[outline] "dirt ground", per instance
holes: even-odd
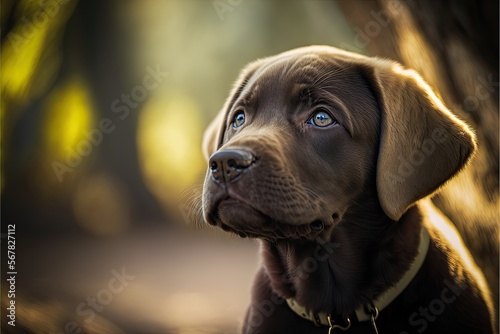
[[[195,230],[184,227],[167,228],[156,227],[144,229],[113,239],[100,239],[86,235],[17,235],[16,328],[6,324],[5,308],[2,307],[2,330],[7,333],[153,333],[237,333],[248,304],[252,279],[258,265],[258,243],[219,233]],[[5,276],[2,282],[3,307],[6,301]]]

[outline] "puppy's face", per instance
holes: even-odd
[[[324,229],[328,229],[338,222],[370,178],[373,178],[378,144],[379,113],[377,103],[366,82],[356,68],[335,59],[317,54],[295,54],[262,64],[244,81],[228,107],[223,126],[224,130],[219,149],[210,159],[204,187],[204,211],[206,221],[244,236],[290,238],[303,236],[313,238]]]
[[[208,166],[203,193],[203,211],[205,221],[244,236],[268,238],[303,238],[312,239],[330,232],[344,217],[346,213],[359,208],[361,195],[373,196],[389,217],[396,220],[417,200],[431,193],[463,166],[474,148],[473,136],[465,125],[448,112],[416,74],[406,73],[393,63],[363,57],[327,47],[311,47],[294,50],[253,63],[243,71],[224,107],[205,134],[204,145]],[[401,160],[434,134],[436,129],[442,130],[448,140],[437,144],[429,157],[415,167],[410,175],[398,175]]]

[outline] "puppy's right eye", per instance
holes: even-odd
[[[233,119],[233,123],[232,124],[234,128],[238,128],[244,124],[245,122],[245,115],[243,111],[240,111],[236,113]]]
[[[337,122],[329,113],[325,111],[320,109],[320,110],[313,114],[309,120],[308,119],[307,124],[309,124],[313,125],[317,127],[326,127],[328,126],[337,124]]]

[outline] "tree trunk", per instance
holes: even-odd
[[[392,1],[387,0],[367,1],[337,0],[339,4],[354,27],[356,36],[352,44],[345,43],[347,47],[366,48],[368,55],[393,58],[410,68],[416,69],[438,93],[449,108],[461,118],[467,121],[477,132],[479,150],[471,165],[455,179],[446,185],[432,201],[454,222],[475,259],[485,275],[498,305],[498,273],[499,267],[498,246],[499,132],[498,100],[499,96],[498,80],[499,38],[498,1]]]

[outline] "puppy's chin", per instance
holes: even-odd
[[[227,227],[241,233],[247,234],[248,233],[259,235],[259,233],[265,226],[269,224],[268,218],[257,210],[244,203],[234,199],[227,199],[220,202],[218,208],[218,215],[219,219],[222,224],[222,228]]]
[[[277,223],[267,216],[249,205],[240,201],[233,199],[227,199],[220,202],[218,206],[217,215],[215,220],[217,225],[225,231],[234,233],[244,238],[246,237],[273,240],[281,238],[286,238],[290,236],[289,234],[285,235],[279,228]]]
[[[217,214],[209,216],[213,218],[211,222],[226,231],[235,233],[241,237],[246,237],[270,240],[285,239],[316,239],[320,231],[311,230],[311,224],[293,225],[274,221],[269,217],[251,206],[236,199],[228,198],[220,202],[215,210]]]

